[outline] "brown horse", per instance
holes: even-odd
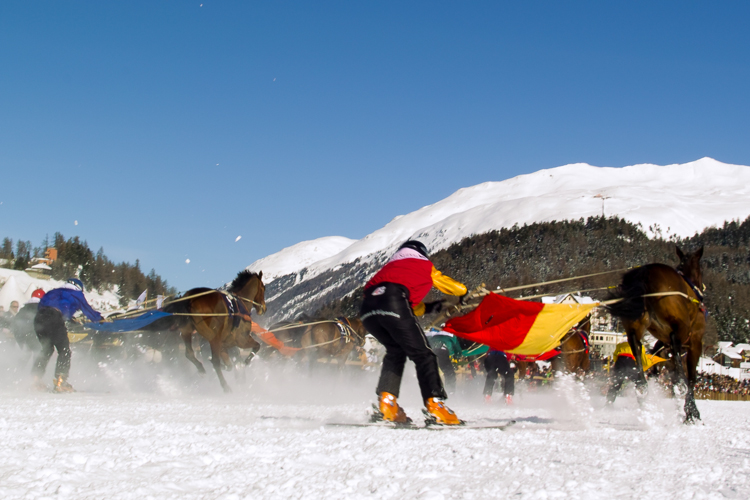
[[[571,331],[563,340],[560,347],[562,353],[558,357],[553,359],[553,369],[558,372],[561,367],[567,372],[575,374],[581,380],[590,369],[590,360],[589,353],[590,349],[588,341],[591,327],[590,316],[574,327]],[[560,361],[554,361],[560,359],[563,366],[559,366]]]
[[[559,349],[560,354],[550,359],[552,372],[563,371],[574,374],[581,380],[590,369],[589,345],[588,342],[591,326],[590,321],[590,315],[571,329],[561,341]],[[515,360],[518,368],[519,379],[525,378],[529,365],[534,362],[530,360]],[[527,357],[533,359],[533,355]]]
[[[192,337],[195,330],[210,343],[211,351],[211,361],[224,391],[231,391],[224,378],[221,368],[222,359],[227,367],[232,367],[227,350],[236,347],[252,351],[245,362],[247,365],[261,345],[251,335],[250,309],[254,306],[257,312],[262,315],[266,310],[264,295],[265,288],[262,279],[262,272],[257,274],[244,270],[237,275],[225,292],[206,288],[197,288],[187,291],[183,297],[165,305],[164,311],[175,314],[171,329],[178,329],[184,342],[186,357],[196,366],[200,373],[205,373],[205,369],[200,361],[196,358],[192,345]]]
[[[311,369],[320,357],[336,361],[339,369],[343,368],[345,362],[352,350],[363,347],[365,342],[365,336],[367,332],[360,318],[353,318],[339,317],[334,320],[315,322],[307,327],[301,337],[300,342],[302,349],[313,351],[308,353]]]
[[[634,269],[625,274],[616,296],[622,300],[609,306],[613,315],[621,320],[626,331],[629,345],[635,357],[637,373],[636,389],[638,396],[645,396],[648,388],[641,357],[643,337],[646,331],[671,348],[674,360],[682,360],[683,348],[687,351],[685,363],[675,362],[675,394],[685,394],[685,422],[691,423],[701,418],[694,399],[694,387],[697,375],[697,366],[702,349],[702,341],[706,325],[705,308],[703,304],[703,286],[700,260],[703,254],[703,247],[693,253],[684,254],[677,246],[676,252],[680,262],[676,269],[663,264],[651,264]],[[687,378],[684,372],[687,367]]]

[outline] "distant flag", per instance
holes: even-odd
[[[160,309],[163,303],[165,297],[163,296],[165,295],[157,295],[156,300],[156,308],[159,309]]]
[[[147,290],[144,290],[138,297],[136,301],[136,303],[139,307],[140,306],[146,301],[147,295]]]

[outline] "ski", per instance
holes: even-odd
[[[516,420],[512,420],[501,424],[483,424],[467,422],[461,425],[446,425],[432,424],[428,425],[406,424],[395,424],[388,422],[329,422],[324,425],[331,427],[372,427],[393,429],[424,430],[432,430],[437,431],[450,430],[471,429],[475,430],[490,429],[504,430],[515,424]]]
[[[423,428],[412,423],[402,424],[398,424],[390,422],[328,422],[324,424],[331,427],[371,427],[395,429],[416,429]]]

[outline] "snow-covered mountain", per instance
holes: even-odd
[[[640,223],[650,234],[689,236],[709,226],[720,225],[726,220],[745,219],[750,213],[750,167],[725,164],[707,157],[687,164],[662,166],[647,164],[618,168],[597,167],[586,164],[573,164],[540,171],[499,182],[489,182],[461,189],[444,199],[406,215],[395,217],[391,222],[360,240],[332,237],[300,243],[252,263],[247,269],[264,272],[268,298],[276,307],[268,306],[273,318],[288,318],[307,310],[312,303],[332,294],[342,296],[360,286],[377,265],[386,259],[401,242],[413,237],[423,241],[431,251],[442,249],[468,236],[506,227],[555,220],[569,220],[604,214],[608,216],[616,215],[633,223]]]

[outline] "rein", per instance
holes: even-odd
[[[701,303],[704,301],[704,296],[701,290],[686,276],[684,274],[680,269],[676,271],[683,279],[692,289],[696,295],[696,296]],[[703,291],[705,291],[705,283],[703,286]]]

